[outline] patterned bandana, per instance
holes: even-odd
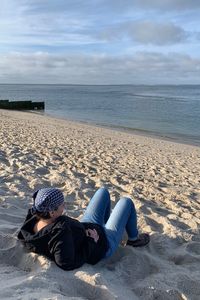
[[[64,197],[61,191],[55,188],[42,188],[34,193],[33,197],[34,199],[34,204],[32,208],[32,211],[47,212],[56,210],[60,204],[61,205],[64,201]]]

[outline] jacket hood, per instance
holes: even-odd
[[[31,213],[31,210],[29,210],[24,223],[20,230],[18,234],[18,239],[22,241],[27,243],[31,242],[32,244],[36,244],[41,242],[42,239],[42,241],[46,240],[48,242],[50,238],[50,233],[55,230],[55,231],[58,230],[63,229],[64,220],[63,216],[61,216],[53,223],[46,226],[41,230],[36,233],[33,230],[35,225],[37,221],[37,217]]]

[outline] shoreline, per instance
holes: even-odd
[[[43,112],[35,110],[31,111],[24,111],[0,109],[0,111],[11,112],[19,113],[21,112],[26,114],[36,115],[40,116],[44,118],[49,118],[55,121],[61,121],[66,122],[66,126],[68,122],[79,126],[84,125],[92,128],[95,129],[106,130],[117,133],[127,134],[134,137],[145,138],[157,141],[158,142],[168,142],[177,145],[189,146],[197,148],[197,149],[200,148],[200,143],[191,142],[188,140],[182,140],[184,139],[178,140],[178,138],[176,137],[171,137],[165,136],[148,131],[129,128],[120,127],[112,125],[106,125],[90,122],[71,119],[68,119],[57,115],[57,116]]]
[[[134,135],[145,137],[149,137],[154,139],[167,141],[172,142],[179,144],[188,145],[198,147],[200,147],[200,139],[199,141],[195,141],[190,139],[189,136],[184,135],[180,135],[172,134],[171,135],[158,133],[141,129],[136,129],[114,125],[109,125],[101,123],[95,123],[87,121],[76,120],[74,119],[69,119],[61,116],[55,115],[48,113],[42,113],[38,112],[37,114],[42,114],[40,115],[51,117],[55,119],[72,122],[80,124],[84,124],[90,126],[101,128],[104,128],[116,131],[118,132],[127,133]],[[33,111],[33,113],[37,113],[35,112]]]
[[[16,99],[37,101],[41,100],[46,102],[46,110],[47,114],[55,117],[64,119],[112,129],[157,138],[190,145],[200,146],[200,133],[199,135],[200,125],[198,116],[199,108],[199,85],[181,85],[177,84],[167,85],[136,85],[133,84],[101,85],[96,86],[105,86],[105,89],[91,85],[74,84],[61,84],[39,85],[37,90],[37,84],[31,84],[32,88],[22,84],[21,83],[19,88],[13,84],[7,88],[2,83],[1,88],[2,97],[12,100],[18,100]],[[128,104],[122,110],[123,101]],[[137,97],[150,98],[143,101]],[[102,107],[102,101],[105,101],[105,108]],[[77,88],[70,88],[70,86],[77,86]],[[65,87],[60,89],[60,85]],[[52,85],[52,89],[47,87]],[[133,86],[133,88],[128,88],[128,86]],[[114,87],[119,86],[119,88]]]

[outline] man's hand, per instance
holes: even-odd
[[[98,239],[99,241],[99,236],[96,230],[94,229],[87,229],[86,232],[86,236],[88,236],[94,239],[94,240],[97,244]]]

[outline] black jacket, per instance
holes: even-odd
[[[99,225],[91,223],[82,223],[67,216],[61,216],[52,224],[48,225],[35,234],[33,229],[37,221],[36,216],[32,215],[30,209],[24,223],[18,234],[18,239],[21,240],[28,249],[33,252],[44,255],[53,260],[61,268],[65,270],[72,270],[81,267],[84,263],[95,264],[103,258],[108,248],[107,240],[103,228]],[[93,238],[86,236],[85,229],[89,229],[87,228],[96,229],[99,235],[99,239],[96,244]]]

